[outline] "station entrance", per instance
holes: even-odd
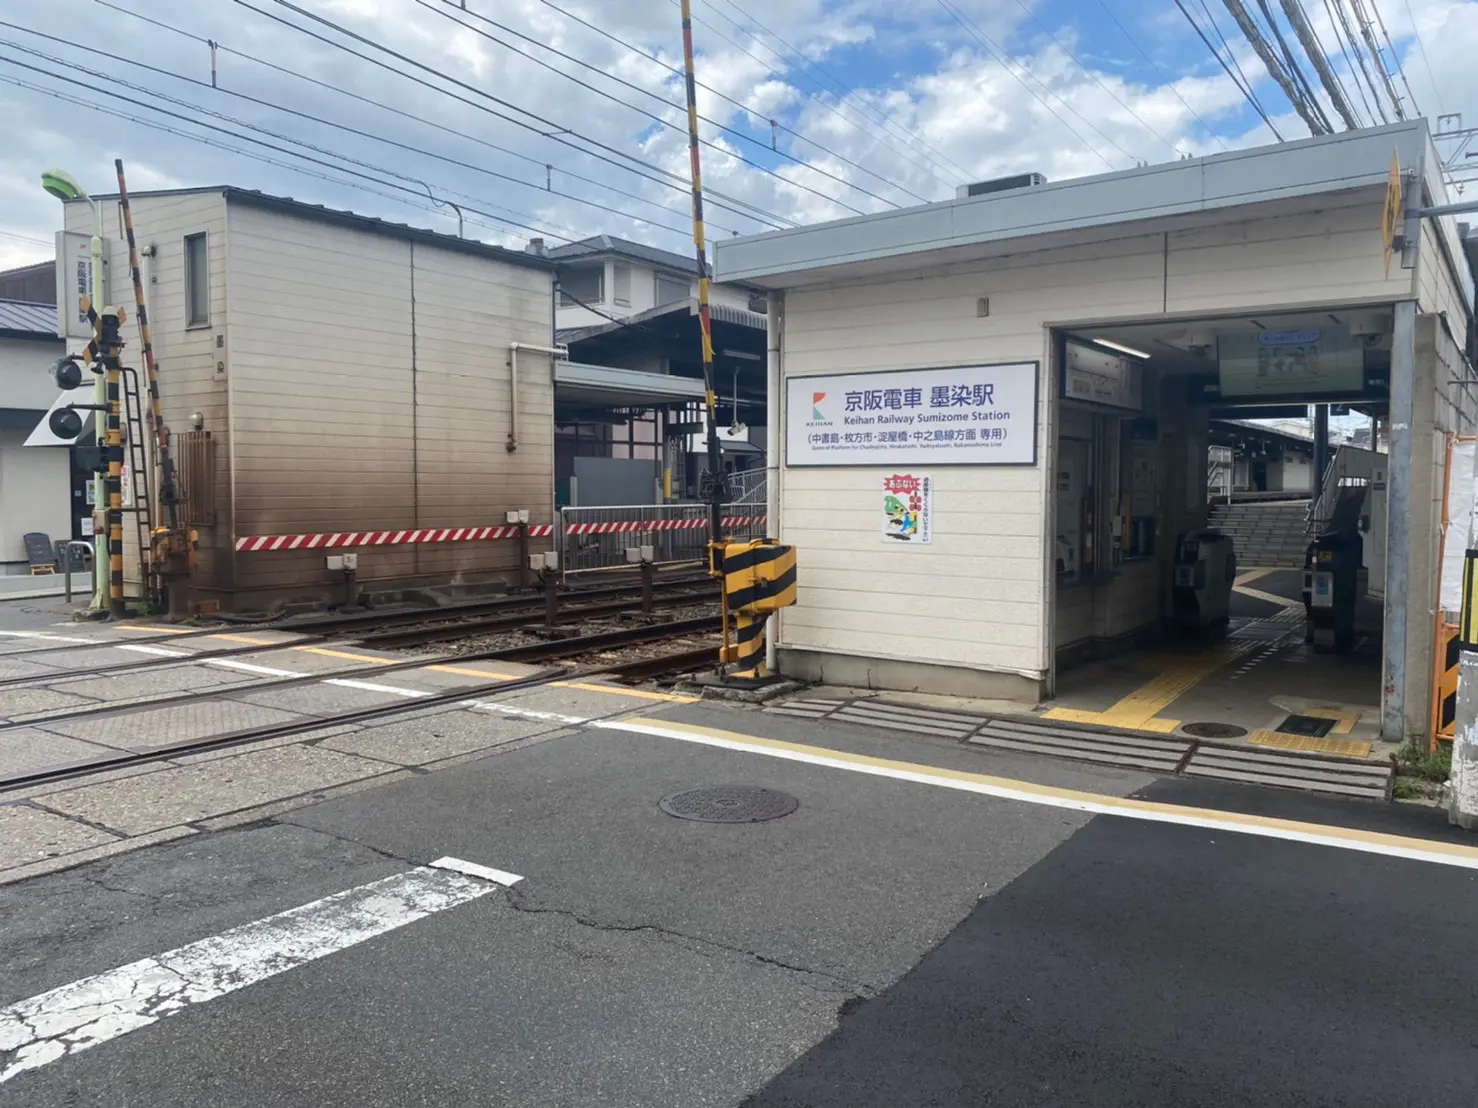
[[[1383,680],[1388,618],[1407,619],[1403,607],[1386,602],[1393,304],[1353,308],[1070,327],[1054,330],[1055,436],[1049,519],[1052,535],[1051,699],[1039,710],[1052,720],[1360,757],[1383,753]],[[1404,522],[1424,536],[1441,522],[1405,506]],[[1417,477],[1426,494],[1441,490],[1441,475],[1428,464]]]

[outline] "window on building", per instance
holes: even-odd
[[[560,280],[561,289],[560,300],[561,306],[578,306],[582,304],[600,304],[604,298],[604,266],[590,266],[569,269],[562,274]]]
[[[210,284],[207,234],[201,233],[184,237],[184,278],[186,294],[186,323],[188,327],[204,327],[210,324]]]
[[[613,266],[612,281],[612,292],[614,305],[630,307],[631,302],[631,266],[617,263]]]
[[[690,294],[691,283],[688,277],[662,273],[658,272],[655,277],[655,298],[656,306],[661,306],[688,299]]]

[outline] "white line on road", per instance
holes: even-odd
[[[149,958],[79,980],[0,1009],[0,1082],[142,1028],[193,1005],[225,995],[481,896],[522,879],[515,875],[446,857],[439,862],[346,890]]]
[[[1076,811],[1285,840],[1478,870],[1478,847],[1358,829],[1092,793],[916,763],[909,763],[656,719],[591,720],[593,728],[635,733],[965,792],[1001,799]]]

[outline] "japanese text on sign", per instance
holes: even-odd
[[[788,379],[787,384],[787,465],[896,465],[925,458],[946,464],[1032,464],[1035,460],[1037,363],[1012,364]]]
[[[932,498],[933,484],[931,476],[912,473],[894,473],[884,477],[882,483],[883,538],[886,542],[919,545],[931,543],[932,534]]]

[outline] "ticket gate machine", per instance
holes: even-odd
[[[1181,537],[1176,547],[1172,601],[1172,615],[1176,627],[1192,630],[1210,629],[1224,634],[1229,622],[1232,587],[1236,574],[1236,559],[1231,538],[1214,529],[1190,531]]]

